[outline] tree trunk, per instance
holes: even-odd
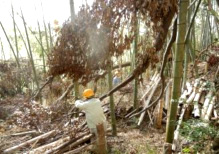
[[[43,61],[43,72],[46,73],[45,59],[45,51],[43,46],[42,33],[41,31],[39,22],[37,22],[38,26],[39,38],[41,49]]]
[[[139,28],[137,15],[135,12],[135,18],[136,16],[135,21],[135,29],[134,34],[135,32],[134,37],[135,35],[134,43],[133,58],[133,67],[135,70],[136,66],[136,58],[138,51],[138,39],[139,33],[138,35]],[[134,84],[134,91],[133,95],[134,109],[137,109],[139,105],[138,102],[138,77],[135,77]]]
[[[115,136],[117,135],[116,122],[115,111],[114,102],[113,95],[114,94],[110,95],[110,111],[111,121],[112,131],[112,135]],[[112,81],[112,63],[110,59],[109,58],[110,62],[109,60],[110,65],[109,63],[108,67],[108,79],[109,91],[113,88]]]
[[[173,80],[173,88],[172,92],[170,110],[170,114],[168,118],[167,128],[166,135],[166,142],[171,143],[173,143],[173,140],[174,132],[176,124],[177,108],[181,92],[181,80],[183,73],[183,67],[184,51],[185,47],[183,46],[185,45],[184,42],[186,25],[187,7],[188,9],[189,1],[187,0],[180,0],[179,8],[178,23],[178,29],[177,42],[177,46],[175,55],[174,59]]]

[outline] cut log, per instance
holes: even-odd
[[[146,109],[149,104],[154,94],[161,79],[162,78],[159,78],[154,85],[154,86],[147,100],[144,104],[144,109],[143,109],[144,111],[145,107]],[[138,122],[138,126],[140,126],[143,120],[145,115],[145,111],[142,113],[141,114]]]
[[[29,145],[35,142],[39,142],[38,141],[49,137],[56,133],[56,130],[53,130],[51,131],[36,137],[20,144],[13,147],[7,149],[2,152],[5,153],[11,153],[16,150],[20,149],[27,145]]]
[[[59,145],[64,143],[65,142],[69,141],[70,139],[69,135],[68,137],[62,138],[58,140],[48,144],[42,146],[32,150],[28,153],[33,154],[39,154],[44,153],[48,150],[52,150],[51,149],[56,147],[59,146]]]
[[[164,100],[162,97],[159,102],[158,112],[156,120],[157,127],[159,130],[162,126],[162,122],[163,108]]]
[[[212,98],[211,103],[210,103],[205,116],[204,119],[204,120],[209,121],[211,117],[213,110],[216,99],[216,96],[212,96],[214,97]]]

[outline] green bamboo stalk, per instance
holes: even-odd
[[[42,33],[40,27],[39,21],[37,21],[38,27],[39,36],[39,40],[41,48],[42,55],[43,61],[43,72],[46,73],[46,69],[45,58],[45,50],[43,46],[42,35]]]
[[[48,24],[49,31],[50,41],[50,49],[54,48],[53,47],[53,40],[52,35],[51,26],[49,22]]]
[[[49,45],[49,41],[47,27],[45,21],[45,19],[43,19],[44,28],[45,32],[46,43],[47,49],[47,53],[49,53],[50,49]]]
[[[15,23],[15,19],[13,6],[11,3],[12,15],[13,23],[14,33],[15,43],[15,47],[17,55],[18,60],[19,58],[19,51],[18,46],[17,33]]]
[[[167,124],[166,135],[166,142],[171,143],[173,143],[174,132],[176,124],[177,109],[180,96],[181,92],[181,80],[183,73],[183,64],[185,44],[185,38],[186,22],[187,10],[189,3],[189,1],[187,0],[180,0],[179,5],[178,24],[178,29],[177,42],[176,51],[174,59],[173,80],[173,88],[172,92],[170,110],[170,114],[168,118]]]
[[[185,41],[185,49],[186,53],[185,51],[184,67],[183,79],[182,90],[185,89],[187,78],[188,65],[189,61],[188,58],[189,60],[189,53],[191,53],[191,49],[190,51],[189,46],[187,42],[189,42],[189,41],[188,37],[189,39],[191,35],[190,33],[190,29],[189,27],[187,28],[188,30],[186,34]],[[188,9],[187,21],[187,25],[189,25],[191,18],[190,20],[192,11],[191,8],[189,11]],[[194,22],[194,18],[192,22],[190,25],[192,27],[191,25],[193,25],[192,23]]]
[[[27,29],[25,20],[23,14],[22,10],[21,9],[21,14],[23,22],[23,23],[25,30],[27,42],[29,50],[31,64],[32,66],[34,76],[34,80],[36,84],[37,88],[38,91],[39,88],[39,84],[37,76],[36,69],[34,63],[32,52],[31,45],[30,46],[30,41]]]
[[[115,136],[117,135],[116,122],[115,112],[115,108],[113,95],[114,94],[110,95],[110,111],[111,121],[112,131],[112,135]],[[109,60],[110,64],[108,66],[108,80],[109,90],[108,88],[109,92],[113,87],[112,82],[112,63],[110,59]]]
[[[2,42],[0,37],[1,48],[3,59],[4,61],[6,59],[4,51],[3,43]]]
[[[8,36],[1,21],[0,20],[0,24],[4,33],[7,40],[12,51],[16,61],[16,63],[18,67],[19,69],[20,67],[20,65],[19,60],[16,55],[14,49]]]
[[[136,62],[138,50],[138,46],[137,48],[138,43],[139,31],[139,27],[137,15],[135,12],[135,26],[134,37],[135,35],[134,43],[133,58],[133,67],[135,70],[136,66]],[[134,91],[133,96],[134,106],[133,104],[134,109],[137,109],[139,105],[138,104],[138,78],[137,76],[134,80]]]
[[[23,42],[26,50],[27,52],[28,57],[30,60],[30,56],[28,48],[25,40],[22,33],[21,32],[19,28],[16,23],[15,21],[15,25],[18,31]]]

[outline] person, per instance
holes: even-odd
[[[75,105],[75,106],[81,110],[84,110],[86,115],[86,120],[88,127],[89,128],[91,133],[94,133],[97,137],[97,131],[96,126],[100,124],[103,124],[105,132],[106,130],[106,117],[105,117],[103,109],[101,105],[101,101],[97,98],[94,97],[94,91],[91,89],[87,89],[83,91],[83,96],[85,99],[85,101],[80,100],[76,100]]]
[[[121,82],[120,75],[119,71],[117,71],[116,70],[115,75],[113,79],[113,86],[116,86]]]

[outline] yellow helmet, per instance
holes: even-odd
[[[85,89],[83,93],[83,95],[85,98],[89,98],[95,95],[94,94],[94,93],[92,89]]]

